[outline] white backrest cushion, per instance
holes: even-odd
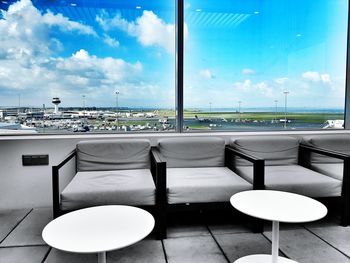
[[[102,140],[82,141],[78,143],[76,147],[77,153],[77,167],[78,171],[92,171],[115,170],[142,169],[150,168],[150,148],[151,148],[149,140],[143,139],[119,139],[117,140]]]
[[[333,134],[329,135],[320,135],[304,136],[302,140],[305,144],[312,146],[331,150],[347,154],[350,154],[350,134]],[[311,161],[314,163],[339,163],[343,162],[342,160],[328,157],[323,155],[315,154],[311,154]]]
[[[215,137],[183,137],[181,138],[174,138],[160,139],[158,142],[158,147],[161,153],[166,159],[167,163],[167,167],[171,168],[175,168],[204,167],[223,167],[225,160],[225,143],[224,139]]]
[[[293,137],[285,136],[250,136],[248,137],[244,137],[231,140],[230,145],[234,148],[244,153],[257,157],[265,159],[265,165],[289,165],[298,163],[298,152],[299,140]],[[240,158],[236,158],[236,166],[245,165],[251,165],[251,163],[244,160]]]

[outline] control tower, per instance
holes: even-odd
[[[58,114],[59,111],[58,106],[61,102],[61,101],[58,97],[54,97],[52,100],[52,102],[55,106],[54,114]]]

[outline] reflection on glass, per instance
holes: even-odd
[[[344,118],[346,49],[347,37],[347,19],[348,1],[344,0],[335,1],[331,0],[271,0],[267,1],[255,0],[225,0],[215,1],[185,0],[185,21],[188,32],[185,44],[184,115],[185,129],[190,131],[197,130],[267,130],[343,128]]]

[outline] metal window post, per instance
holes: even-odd
[[[345,93],[345,104],[344,115],[345,113],[344,120],[344,128],[346,129],[350,129],[350,74],[350,52],[349,48],[350,38],[350,0],[348,2],[348,23],[347,42],[347,48],[346,67],[346,74]]]
[[[175,61],[176,65],[176,103],[175,107],[176,121],[176,131],[182,134],[183,130],[184,118],[183,114],[184,110],[183,90],[184,82],[184,0],[177,0],[176,17],[176,36],[175,34],[176,40],[176,57]]]

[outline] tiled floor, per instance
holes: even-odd
[[[244,218],[236,219],[230,214],[224,221],[225,213],[214,214],[218,221],[204,214],[173,215],[168,232],[168,239],[161,241],[155,240],[153,235],[130,247],[120,250],[107,253],[107,262],[134,263],[190,263],[194,262],[209,263],[213,262],[220,263],[232,262],[243,256],[258,253],[270,253],[271,235],[269,224],[265,226],[266,231],[262,234],[253,234]],[[44,243],[41,237],[42,228],[51,220],[51,209],[42,209],[31,209],[4,211],[0,211],[0,263],[88,263],[97,262],[97,257],[94,253],[85,255],[65,253],[51,248]],[[338,225],[339,219],[333,215],[329,215],[323,221],[300,225],[281,225],[280,240],[280,254],[293,259],[301,263],[341,263],[350,262],[350,227],[342,227]]]

